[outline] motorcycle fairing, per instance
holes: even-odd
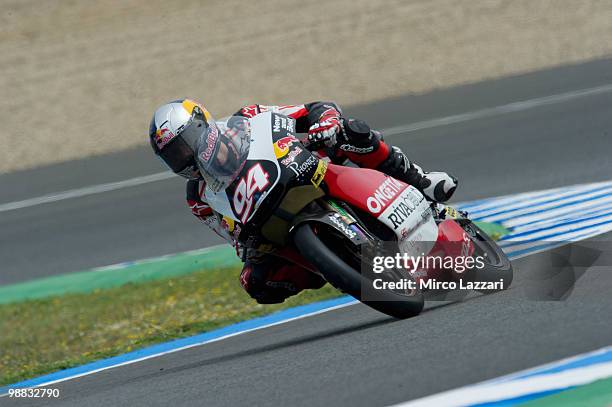
[[[428,254],[437,239],[438,231],[429,204],[420,192],[415,188],[375,170],[360,168],[352,168],[329,164],[325,176],[325,184],[328,190],[328,195],[348,203],[360,209],[369,213],[390,228],[396,235],[401,252],[415,255]]]

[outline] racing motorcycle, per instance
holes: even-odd
[[[372,272],[372,264],[380,253],[434,255],[455,258],[462,256],[481,256],[484,267],[471,269],[463,273],[438,267],[423,267],[410,273],[401,267],[395,267],[384,275],[391,281],[426,282],[430,280],[502,282],[496,289],[481,289],[485,293],[507,288],[512,281],[513,269],[507,257],[490,237],[467,218],[464,213],[448,207],[443,218],[435,205],[430,203],[416,188],[372,169],[335,165],[309,151],[297,138],[294,119],[268,111],[250,119],[232,118],[241,121],[241,153],[244,160],[235,178],[227,187],[216,192],[206,188],[205,197],[227,231],[241,246],[278,256],[320,275],[335,288],[350,295],[376,310],[397,318],[408,318],[421,313],[428,290],[405,284],[375,289],[373,281],[381,276]]]

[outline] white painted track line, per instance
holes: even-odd
[[[96,185],[64,191],[54,194],[45,195],[24,200],[0,204],[0,212],[4,212],[19,209],[35,206],[42,204],[60,201],[73,198],[77,198],[100,193],[127,188],[171,178],[177,176],[168,171],[129,179],[121,181]]]
[[[443,126],[512,113],[528,110],[537,107],[561,103],[580,98],[598,95],[605,93],[612,92],[612,84],[608,84],[601,86],[572,91],[544,97],[525,100],[507,104],[439,118],[418,122],[411,124],[389,128],[382,132],[387,136],[392,136],[415,131]]]

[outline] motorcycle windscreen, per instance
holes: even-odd
[[[227,188],[237,177],[245,163],[248,156],[250,143],[250,131],[248,119],[237,116],[232,116],[227,121],[215,122],[210,123],[205,133],[201,135],[197,153],[197,165],[209,189],[214,192],[218,192]]]

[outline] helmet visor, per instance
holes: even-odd
[[[191,166],[195,165],[194,153],[190,145],[185,142],[179,135],[167,145],[164,149],[159,152],[160,157],[174,173],[182,175],[183,171],[187,170]]]
[[[227,120],[216,123],[211,121],[205,133],[201,135],[197,155],[197,164],[208,188],[214,192],[225,189],[236,179],[245,163],[249,152],[250,133],[248,120],[242,117],[234,116]]]
[[[193,172],[196,168],[195,151],[193,146],[197,146],[198,141],[203,134],[205,134],[208,124],[204,119],[194,116],[189,121],[184,127],[178,130],[178,135],[159,152],[159,156],[168,166],[176,174],[191,178]]]

